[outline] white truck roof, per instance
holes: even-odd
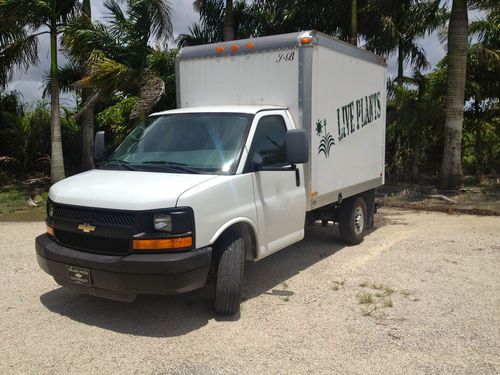
[[[157,112],[150,115],[152,116],[165,115],[169,114],[188,113],[218,112],[229,113],[242,113],[255,114],[261,111],[270,110],[286,110],[288,107],[269,105],[220,105],[216,106],[204,106],[190,107]]]

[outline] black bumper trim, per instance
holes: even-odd
[[[67,248],[58,244],[44,233],[36,238],[36,250],[38,263],[43,270],[54,277],[55,281],[60,285],[71,286],[85,293],[104,296],[105,292],[99,294],[96,290],[107,290],[120,293],[145,294],[173,294],[186,292],[203,287],[207,281],[211,258],[211,248],[208,247],[181,253],[157,254],[133,254],[120,256],[89,253]],[[79,287],[69,282],[66,273],[66,265],[83,267],[91,270],[92,286]]]

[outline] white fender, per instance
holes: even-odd
[[[254,231],[256,244],[255,244],[257,249],[259,248],[258,245],[258,230],[256,225],[253,221],[248,218],[244,217],[238,217],[233,219],[232,219],[223,225],[215,232],[210,241],[210,245],[211,245],[216,242],[216,241],[225,230],[234,225],[240,223],[246,223],[250,225]]]

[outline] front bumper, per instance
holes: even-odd
[[[62,246],[50,238],[46,233],[36,238],[36,250],[38,263],[43,270],[53,277],[58,284],[76,289],[84,293],[112,299],[129,301],[134,299],[136,294],[175,294],[191,291],[203,287],[206,282],[210,266],[211,254],[211,248],[207,247],[186,252],[163,254],[132,254],[124,256],[116,256],[97,254],[79,251]],[[91,286],[83,286],[70,282],[67,275],[67,266],[74,266],[89,269],[91,273]]]

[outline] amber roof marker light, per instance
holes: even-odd
[[[301,45],[308,45],[313,43],[313,37],[309,36],[302,36],[299,41]]]

